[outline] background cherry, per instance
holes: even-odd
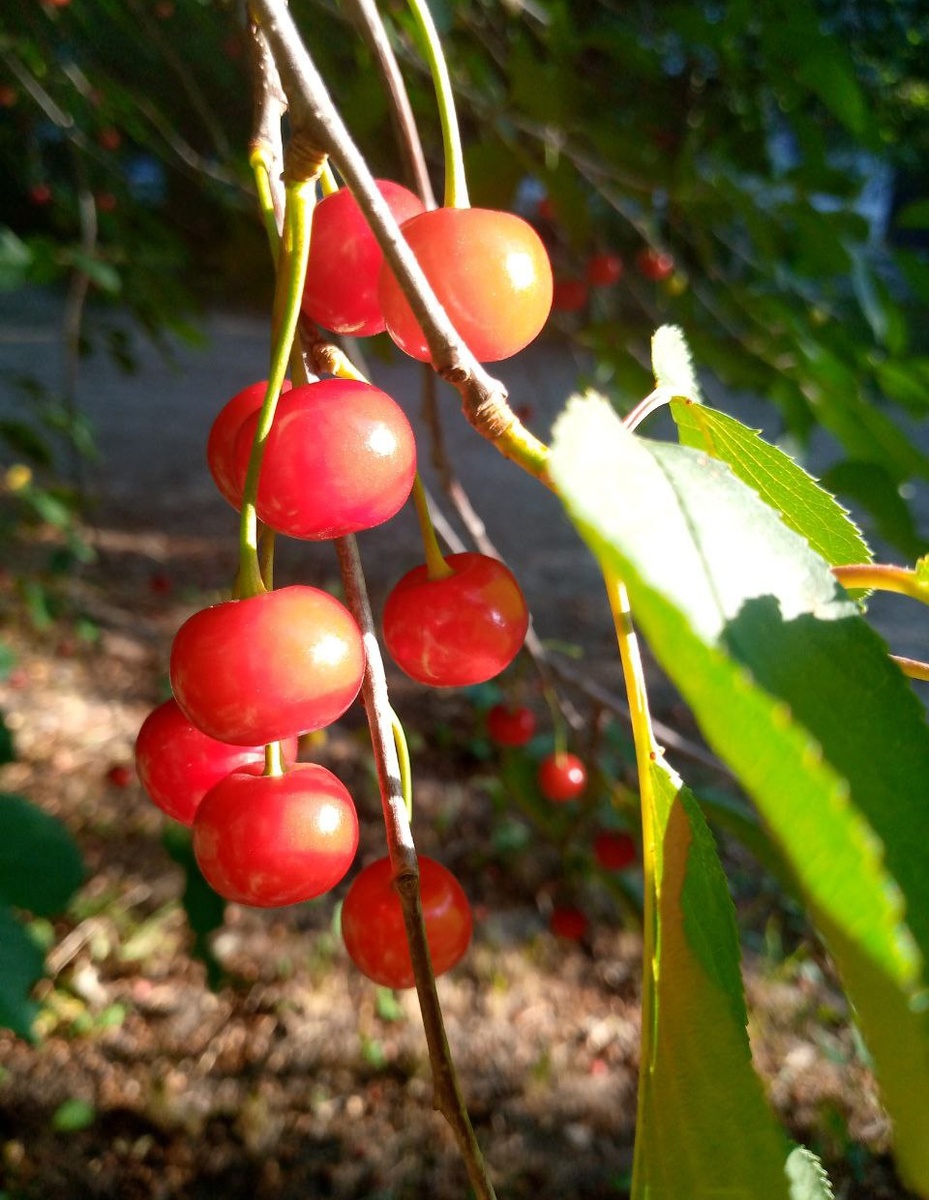
[[[268,381],[261,381],[250,385],[239,392],[224,405],[212,424],[207,443],[207,460],[210,472],[219,491],[234,508],[240,508],[244,475],[240,479],[235,466],[236,440],[244,421],[262,407]],[[290,391],[291,383],[285,380],[282,389],[282,393]]]
[[[565,939],[578,941],[582,940],[588,930],[589,924],[587,917],[580,909],[572,906],[556,906],[552,911],[549,920],[549,929],[552,934]]]
[[[395,988],[408,988],[414,985],[413,969],[406,937],[400,900],[393,886],[391,865],[388,858],[381,858],[364,868],[351,885],[343,903],[341,922],[343,939],[349,956],[361,972],[376,983]],[[473,921],[470,906],[461,885],[450,871],[435,860],[419,856],[421,898],[427,937],[434,974],[438,976],[453,967],[465,954],[471,939]]]
[[[538,771],[538,784],[543,796],[552,802],[561,803],[578,798],[583,792],[587,783],[587,770],[583,763],[576,755],[566,753],[552,754],[541,760]]]
[[[412,570],[397,583],[387,598],[383,618],[383,634],[387,649],[399,667],[418,682],[440,687],[468,686],[488,680],[506,668],[520,650],[528,628],[529,612],[516,578],[500,560],[472,552],[449,555],[445,561],[454,573],[444,578],[430,579],[425,563]]]
[[[236,746],[213,739],[192,725],[173,698],[154,708],[144,721],[136,741],[135,754],[136,768],[144,789],[153,802],[170,817],[189,826],[204,795],[226,776],[248,764],[264,765],[264,746]],[[297,739],[289,739],[283,746],[285,761],[294,762],[297,754]]]
[[[583,280],[575,279],[558,280],[554,285],[553,293],[552,308],[559,311],[568,312],[574,312],[581,311],[586,305],[588,298],[588,286]]]
[[[669,254],[658,251],[650,247],[645,247],[639,251],[636,257],[636,265],[638,270],[643,277],[652,281],[659,282],[664,280],[671,276],[675,268],[674,258]]]
[[[586,274],[587,282],[592,286],[610,286],[614,284],[623,276],[623,260],[619,255],[611,252],[601,252],[591,257],[587,265]]]
[[[606,870],[617,871],[623,870],[632,865],[637,860],[638,854],[636,843],[629,833],[602,830],[595,837],[593,845],[594,856],[598,864]]]
[[[247,599],[227,601],[195,613],[182,625],[173,642],[170,665],[171,684],[179,706],[193,724],[215,739],[237,745],[259,745],[324,727],[339,718],[357,696],[364,670],[364,653],[359,628],[346,608],[330,594],[308,586],[295,585]]]
[[[307,901],[332,889],[344,876],[356,854],[358,839],[357,813],[347,789],[332,773],[317,764],[296,764],[281,776],[263,776],[260,766],[246,767],[227,776],[208,792],[195,813],[193,824],[193,850],[201,871],[214,890],[227,899],[259,907],[276,907]]]
[[[524,706],[510,706],[503,704],[494,705],[488,712],[486,719],[487,733],[491,740],[500,746],[511,747],[518,747],[526,745],[534,735],[536,727],[536,719],[532,710]]]
[[[345,187],[318,202],[314,210],[311,240],[302,307],[308,317],[325,328],[344,335],[368,336],[385,331],[385,321],[378,295],[378,280],[383,254],[352,193]],[[393,181],[377,180],[376,184],[398,225],[425,210],[422,201],[411,191]]]
[[[335,538],[376,526],[394,516],[409,496],[416,470],[416,445],[411,425],[397,403],[383,391],[366,383],[340,379],[329,379],[295,388],[281,397],[265,446],[256,505],[258,518],[277,531],[296,538],[316,540]],[[236,441],[234,470],[241,494],[258,419],[257,412],[243,421]]]
[[[530,343],[542,329],[551,310],[553,286],[551,268],[545,247],[532,226],[514,214],[479,208],[440,208],[412,218],[401,229],[450,319],[477,359],[485,363],[511,357]],[[418,322],[386,262],[381,270],[379,292],[389,334],[404,351],[420,361],[429,361],[431,356]]]

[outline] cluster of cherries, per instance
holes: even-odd
[[[355,806],[343,783],[319,764],[296,762],[298,738],[340,719],[359,693],[365,669],[363,639],[353,615],[333,596],[312,586],[294,585],[216,604],[193,614],[175,635],[169,667],[173,697],[152,712],[141,727],[136,746],[137,771],[148,794],[169,816],[192,827],[194,855],[207,881],[228,900],[261,907],[283,906],[316,898],[342,881],[356,854],[359,832]],[[409,497],[416,471],[415,439],[404,413],[389,395],[365,382],[335,378],[283,389],[264,446],[255,504],[258,519],[276,533],[307,540],[335,539],[379,525],[394,515]],[[399,185],[381,181],[379,188],[452,319],[479,359],[493,360],[513,355],[539,333],[551,308],[552,276],[545,249],[531,226],[511,214],[478,209],[424,210],[418,199]],[[521,648],[528,626],[528,608],[515,577],[499,560],[465,552],[405,574],[389,595],[383,615],[384,645],[410,677],[436,687],[455,687],[484,682],[508,666]],[[336,333],[366,336],[386,330],[415,358],[429,359],[426,341],[352,195],[343,189],[322,200],[315,210],[303,308],[308,318]],[[349,954],[364,973],[381,984],[407,988],[414,980],[389,860],[382,857],[355,878],[342,907],[342,931]],[[266,386],[259,382],[240,391],[222,408],[211,428],[206,454],[213,479],[227,501],[240,510]],[[435,974],[460,960],[470,940],[473,918],[456,878],[437,862],[420,857],[422,903]]]

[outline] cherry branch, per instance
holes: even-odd
[[[504,455],[547,484],[547,448],[524,427],[508,405],[506,388],[479,364],[449,320],[391,214],[361,154],[335,108],[324,83],[302,41],[283,0],[252,0],[252,6],[276,61],[295,125],[306,131],[334,161],[355,196],[424,333],[435,369],[459,391],[465,415],[471,425]]]

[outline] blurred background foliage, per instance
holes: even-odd
[[[923,0],[693,0],[677,3],[588,0],[432,0],[458,93],[473,203],[516,208],[538,225],[570,300],[553,316],[553,336],[569,336],[582,349],[581,369],[625,411],[649,390],[648,339],[658,323],[682,324],[699,364],[726,386],[768,399],[780,416],[774,434],[798,449],[824,428],[841,448],[825,483],[872,514],[875,528],[909,558],[926,548],[906,503],[907,487],[929,477],[929,462],[911,436],[929,408],[929,81],[921,64],[929,44],[929,13]],[[0,19],[0,287],[57,283],[65,299],[64,339],[73,359],[99,346],[132,369],[126,311],[169,352],[173,337],[196,339],[199,308],[268,304],[270,275],[247,164],[251,98],[243,5],[222,0],[19,0]],[[385,98],[367,45],[353,27],[354,3],[294,0],[293,11],[350,127],[378,175],[401,177]],[[14,380],[24,412],[0,426],[5,460],[50,469],[49,438],[92,451],[75,399],[73,370],[64,374],[61,395],[29,394],[29,381]],[[407,82],[437,187],[441,177],[441,144],[432,91],[405,3],[381,4]],[[604,251],[622,257],[623,276],[611,287],[588,287],[588,264]],[[83,317],[86,298],[94,299],[93,338]]]

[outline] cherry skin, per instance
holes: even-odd
[[[540,790],[545,798],[556,803],[568,802],[577,798],[583,793],[587,783],[587,771],[581,760],[575,755],[567,753],[549,755],[540,762],[538,773],[538,782]]]
[[[670,277],[674,271],[675,265],[673,257],[669,254],[658,251],[650,247],[645,247],[636,255],[636,265],[638,270],[643,277],[651,281],[660,282]]]
[[[551,311],[553,283],[550,263],[544,245],[532,226],[514,214],[478,208],[441,208],[413,217],[401,229],[452,323],[478,360],[485,363],[510,357],[532,342],[542,329]],[[379,294],[390,336],[403,351],[422,362],[432,358],[424,335],[387,263],[381,268]]]
[[[265,445],[256,504],[258,517],[274,530],[295,538],[315,540],[337,538],[379,525],[394,516],[410,495],[416,469],[416,449],[413,431],[403,411],[390,396],[370,384],[342,379],[329,379],[295,388],[281,398]],[[236,478],[244,482],[258,419],[257,413],[243,421],[235,446]]]
[[[195,813],[193,823],[193,850],[201,871],[212,887],[226,899],[258,907],[278,907],[310,900],[330,890],[343,878],[356,854],[358,839],[358,823],[356,809],[346,788],[332,773],[317,764],[297,764],[280,776],[264,776],[259,766],[245,767],[227,776],[208,792]]]
[[[559,311],[568,312],[577,312],[583,310],[588,300],[588,286],[584,281],[575,279],[557,281],[554,286],[552,308]]]
[[[611,252],[602,252],[593,256],[587,263],[586,276],[587,282],[592,286],[613,286],[623,275],[623,260],[619,255]]]
[[[382,619],[385,645],[397,665],[414,680],[436,687],[462,687],[484,682],[503,671],[520,651],[528,628],[529,616],[526,602],[514,576],[501,561],[480,554],[469,552],[447,556],[445,561],[454,573],[444,578],[430,579],[424,563],[402,577],[387,598]]]
[[[487,733],[490,739],[498,745],[506,747],[520,747],[526,745],[534,736],[536,725],[535,716],[531,709],[524,706],[511,707],[503,704],[493,706],[488,712],[486,720]]]
[[[263,404],[267,382],[261,381],[250,385],[239,392],[226,403],[213,422],[207,442],[207,460],[210,472],[218,489],[227,501],[236,509],[240,509],[244,475],[240,479],[235,464],[236,441],[244,421],[250,416],[258,412]],[[284,381],[282,393],[289,391],[291,387],[290,381]]]
[[[579,941],[583,939],[588,929],[589,923],[585,914],[580,910],[571,906],[558,906],[553,909],[549,921],[550,932],[555,936],[569,940]]]
[[[595,859],[602,868],[612,871],[621,871],[632,865],[637,859],[637,848],[634,839],[627,833],[602,830],[595,836],[593,847]]]
[[[378,295],[378,279],[384,255],[351,191],[342,188],[323,199],[315,206],[302,307],[308,318],[334,333],[356,336],[370,336],[385,331],[385,321]],[[422,201],[404,186],[387,180],[374,181],[397,223],[401,224],[425,210]]]
[[[172,698],[154,709],[145,719],[137,737],[135,749],[136,768],[145,791],[155,804],[171,818],[189,826],[205,794],[230,773],[250,764],[264,765],[264,746],[235,746],[211,738],[192,725]],[[294,762],[297,752],[297,739],[289,739],[283,747],[285,761]]]
[[[197,612],[186,621],[175,636],[170,658],[170,676],[175,698],[188,719],[210,737],[239,746],[260,745],[324,727],[339,718],[357,696],[364,671],[364,652],[359,628],[348,610],[330,594],[308,586],[295,585],[254,597],[224,602]]]
[[[381,858],[364,868],[351,885],[343,903],[341,922],[343,939],[349,956],[363,974],[380,985],[396,988],[414,987],[413,969],[405,932],[401,904],[392,882],[392,868],[388,858]],[[431,961],[436,977],[448,970],[462,958],[470,944],[473,921],[469,903],[461,886],[451,872],[441,864],[421,855],[419,863],[422,906]]]

